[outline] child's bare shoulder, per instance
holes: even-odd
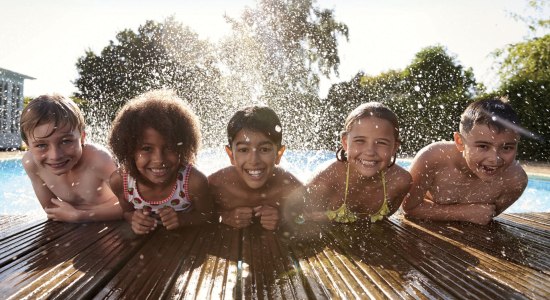
[[[229,180],[230,178],[234,178],[235,174],[233,166],[229,166],[224,168],[223,168],[211,174],[207,177],[209,184],[215,186],[220,186],[226,184]]]
[[[82,159],[83,159],[94,162],[102,163],[106,162],[113,161],[113,158],[111,154],[106,147],[103,146],[98,144],[88,143],[90,144],[85,144],[83,148],[83,155]]]
[[[37,166],[34,161],[31,153],[29,152],[31,151],[26,151],[28,152],[25,152],[21,160],[24,168],[27,172],[27,173],[32,172],[34,172],[33,173],[37,171]]]
[[[275,177],[279,183],[289,186],[301,186],[303,185],[299,179],[290,172],[285,169],[281,167],[277,166],[275,169]]]
[[[388,169],[387,178],[390,182],[394,182],[399,185],[408,186],[410,186],[412,182],[412,177],[410,173],[406,170],[397,164]]]
[[[506,185],[507,186],[513,189],[516,188],[524,189],[527,184],[528,180],[528,175],[520,164],[520,163],[516,161],[511,165],[509,166],[504,174],[503,179],[504,181],[508,181],[512,184]]]
[[[456,159],[458,151],[454,143],[445,141],[446,142],[436,142],[426,146],[419,151],[416,155],[412,163],[411,169],[419,165],[429,169],[432,168],[436,168],[439,166],[448,164]]]
[[[316,171],[312,178],[311,178],[310,182],[319,181],[325,181],[327,180],[332,181],[336,178],[339,178],[341,173],[343,177],[344,176],[345,168],[345,164],[341,162],[335,160],[327,164],[322,168]]]

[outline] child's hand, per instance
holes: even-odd
[[[79,214],[80,212],[76,209],[69,203],[56,198],[51,198],[51,202],[53,205],[44,209],[46,213],[48,218],[55,221],[72,222],[79,222]]]
[[[493,204],[471,204],[476,206],[475,207],[469,215],[469,221],[476,224],[485,225],[489,223],[495,215],[496,213],[496,206]]]
[[[268,205],[264,205],[262,206],[258,206],[253,209],[255,214],[253,215],[261,217],[260,218],[260,222],[263,228],[267,229],[268,230],[276,230],[279,222],[279,213],[278,209]]]
[[[157,225],[157,220],[150,216],[150,212],[145,212],[141,210],[135,210],[132,215],[131,222],[132,230],[137,234],[147,234],[154,230]]]
[[[172,207],[164,207],[159,210],[158,213],[161,219],[163,225],[166,229],[170,230],[178,228],[181,226],[178,214]]]
[[[238,207],[230,211],[225,211],[221,213],[221,222],[227,225],[237,228],[243,228],[248,226],[251,224],[252,220],[253,209],[249,207]]]

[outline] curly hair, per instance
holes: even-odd
[[[369,117],[373,117],[386,120],[392,124],[394,128],[394,137],[396,141],[400,142],[399,133],[399,125],[397,115],[393,111],[383,104],[378,102],[369,102],[362,104],[353,110],[347,117],[344,125],[344,129],[341,133],[341,137],[342,136],[348,133],[351,129],[354,124],[359,120],[363,118]],[[347,161],[347,156],[345,151],[341,145],[336,152],[336,157],[338,161]],[[396,159],[396,155],[395,153],[392,163],[388,166],[390,167],[395,164]]]
[[[179,155],[182,166],[194,162],[200,146],[200,127],[198,119],[189,106],[172,91],[162,90],[156,90],[144,93],[131,100],[122,107],[113,122],[109,137],[109,146],[120,164],[131,176],[138,177],[139,173],[137,169],[134,156],[141,142],[143,132],[150,127],[164,137],[168,145],[172,145]]]
[[[21,137],[24,142],[28,145],[28,138],[30,137],[34,138],[33,133],[35,128],[43,124],[52,123],[54,124],[54,130],[49,134],[51,135],[55,132],[55,128],[60,128],[69,125],[71,130],[78,129],[81,134],[85,128],[85,123],[83,115],[77,105],[70,99],[58,94],[54,94],[52,95],[42,95],[34,99],[26,106],[21,115],[20,121]]]

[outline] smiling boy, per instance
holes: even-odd
[[[20,122],[22,137],[29,149],[22,158],[23,166],[30,179],[36,195],[48,218],[56,221],[75,222],[98,221],[120,219],[122,215],[122,211],[114,194],[108,186],[109,177],[116,169],[114,161],[105,149],[94,145],[85,143],[84,119],[80,110],[74,102],[60,95],[42,95],[31,101],[23,111]]]
[[[509,104],[499,99],[491,98],[477,101],[470,104],[461,116],[459,132],[454,132],[454,142],[437,142],[426,147],[418,153],[412,163],[410,171],[413,178],[413,185],[403,204],[406,215],[413,218],[449,221],[465,221],[480,224],[487,224],[495,216],[501,213],[520,197],[527,185],[527,175],[515,158],[520,137],[518,132],[519,122],[517,115]]]
[[[282,145],[282,127],[279,119],[273,110],[267,107],[252,106],[237,111],[228,123],[227,130],[229,144],[225,148],[226,152],[230,159],[231,165],[212,174],[208,178],[222,223],[238,228],[242,228],[251,225],[254,217],[258,217],[261,225],[266,229],[271,230],[276,229],[281,219],[280,207],[284,204],[291,194],[304,186],[290,173],[277,166],[285,150],[285,146]]]

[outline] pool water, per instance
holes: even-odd
[[[21,214],[45,215],[34,193],[31,183],[26,174],[19,159],[0,160],[0,214],[6,214],[10,215]],[[294,174],[301,180],[305,182],[319,169],[334,159],[334,153],[326,151],[289,151],[285,152],[280,165]],[[529,176],[528,186],[519,200],[505,211],[509,213],[530,212],[550,212],[550,177],[534,176]],[[215,150],[209,149],[200,152],[197,161],[197,168],[207,175],[219,169],[229,165],[229,160],[223,150]],[[410,161],[398,160],[398,164],[406,168],[410,166]]]

